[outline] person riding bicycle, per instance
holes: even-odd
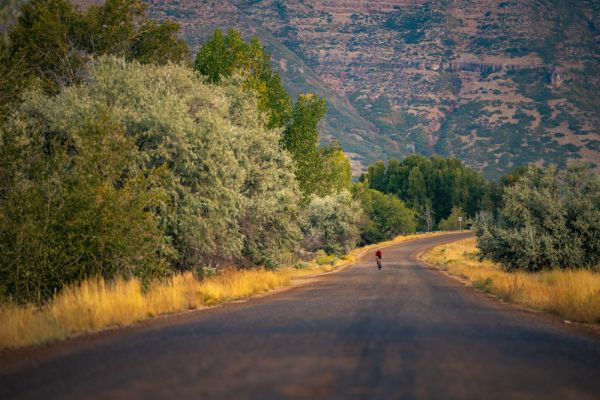
[[[376,258],[377,266],[380,271],[382,268],[382,254],[381,250],[377,250],[375,254]]]

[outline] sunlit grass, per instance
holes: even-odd
[[[600,272],[589,270],[558,270],[536,273],[527,273],[523,272],[509,273],[502,270],[499,265],[487,260],[480,261],[475,239],[469,238],[464,240],[436,247],[421,256],[426,261],[435,265],[451,274],[467,279],[475,286],[508,301],[518,303],[555,314],[569,320],[581,322],[596,323],[600,322]]]
[[[96,331],[105,328],[130,325],[151,317],[213,305],[223,302],[244,298],[290,284],[291,277],[290,268],[275,272],[262,269],[246,270],[230,270],[216,276],[202,280],[197,279],[192,273],[179,274],[169,279],[154,282],[145,292],[139,279],[118,279],[109,283],[101,279],[87,280],[79,285],[67,287],[48,303],[42,307],[8,305],[0,309],[0,348],[9,347],[18,347],[67,337],[75,334]]]
[[[126,326],[156,316],[196,309],[221,303],[246,298],[290,285],[293,279],[333,271],[356,261],[365,253],[374,249],[418,238],[425,235],[404,235],[390,241],[353,250],[346,256],[339,258],[328,256],[322,260],[303,263],[301,268],[287,267],[274,271],[263,269],[227,269],[210,278],[200,279],[190,272],[176,275],[170,278],[154,282],[145,291],[139,279],[119,279],[109,282],[102,279],[89,279],[77,285],[67,287],[44,306],[21,305],[7,304],[0,308],[0,348],[16,348],[66,338],[74,335],[113,327]],[[425,236],[436,236],[440,233],[433,233]]]

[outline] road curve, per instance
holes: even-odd
[[[352,267],[309,284],[274,295],[203,311],[165,324],[124,331],[91,340],[68,351],[52,352],[16,369],[0,368],[0,398],[133,399],[314,399],[598,399],[600,395],[600,340],[512,310],[417,262],[415,255],[427,247],[457,239],[460,234],[406,242],[384,250],[384,269],[377,272],[371,255]]]

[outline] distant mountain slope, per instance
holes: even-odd
[[[197,1],[181,0],[177,2],[153,0],[148,2],[154,15],[179,19],[191,44],[197,46],[213,28],[234,26],[248,33],[256,33],[267,43],[281,69],[287,86],[293,92],[316,90],[328,96],[332,106],[326,131],[340,139],[347,150],[360,155],[364,164],[373,160],[413,152],[457,155],[493,178],[519,164],[552,162],[563,164],[569,159],[580,158],[600,165],[600,1],[534,0],[508,1],[482,0],[450,1],[339,1],[327,0]]]

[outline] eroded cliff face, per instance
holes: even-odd
[[[356,171],[373,160],[413,153],[455,155],[493,177],[523,163],[564,163],[571,159],[581,159],[600,164],[600,0],[488,0],[390,1],[278,0],[180,1],[148,0],[151,12],[159,17],[178,19],[192,47],[196,48],[215,27],[235,27],[247,34],[256,34],[265,42],[289,89],[295,94],[308,90],[321,92],[330,100],[330,112],[325,125],[326,139],[338,138],[355,163]]]

